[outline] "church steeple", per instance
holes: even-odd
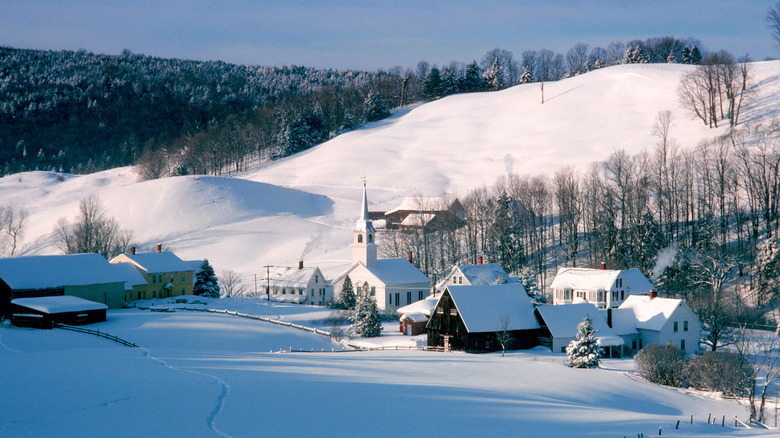
[[[364,186],[360,218],[356,222],[353,232],[352,259],[353,263],[361,262],[368,267],[376,266],[377,257],[377,246],[375,242],[375,236],[376,232],[369,217],[367,196],[366,189],[366,183],[364,179]]]

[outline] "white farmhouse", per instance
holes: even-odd
[[[636,268],[625,270],[616,270],[577,268],[562,268],[558,273],[550,286],[553,293],[553,304],[568,304],[584,302],[591,303],[602,309],[619,307],[630,295],[648,295],[653,290],[653,286],[644,275]]]
[[[499,263],[490,263],[482,264],[482,257],[480,257],[480,263],[473,265],[457,265],[452,267],[442,278],[437,284],[437,290],[442,290],[448,286],[455,285],[480,286],[513,283],[517,283],[517,277],[510,277]]]
[[[357,293],[367,282],[372,297],[376,300],[378,308],[383,309],[404,306],[423,299],[428,295],[431,287],[430,279],[405,258],[377,259],[378,246],[376,242],[376,232],[372,222],[369,218],[366,190],[364,183],[361,216],[356,222],[353,230],[352,257],[352,265],[332,282],[334,293],[334,299],[338,300],[345,279],[348,275]]]
[[[639,336],[639,348],[651,343],[666,346],[673,346],[689,354],[696,354],[699,350],[699,343],[702,326],[696,315],[682,299],[657,298],[654,293],[649,296],[641,296],[633,295],[627,298],[625,302],[621,304],[619,308],[612,311],[612,318],[607,319],[619,333],[630,332],[632,327],[626,327],[626,324],[635,324],[635,329]]]
[[[271,300],[313,305],[325,305],[332,301],[332,293],[322,273],[318,267],[304,267],[301,260],[297,267],[274,266],[269,268],[267,272],[266,286],[269,290]]]

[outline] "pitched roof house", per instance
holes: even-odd
[[[302,260],[297,267],[274,266],[269,268],[266,287],[270,287],[271,300],[313,305],[325,305],[333,301],[332,292],[319,267],[304,267]]]
[[[517,277],[510,277],[499,263],[490,263],[482,264],[480,256],[480,263],[473,265],[455,265],[447,272],[437,284],[437,290],[441,290],[450,285],[465,285],[478,286],[511,283],[517,283]]]
[[[577,268],[561,268],[550,286],[553,293],[553,304],[569,304],[581,302],[589,302],[601,309],[618,307],[629,295],[648,295],[653,289],[653,285],[647,279],[642,272],[635,268],[624,270],[616,270]]]
[[[26,256],[6,258],[0,258],[0,314],[9,316],[11,311],[10,301],[19,298],[68,295],[91,301],[105,304],[110,308],[121,308],[124,303],[125,280],[100,254],[70,254],[68,255]]]
[[[606,357],[622,357],[624,353],[624,340],[613,331],[596,306],[590,303],[577,303],[579,304],[538,306],[535,310],[541,329],[540,341],[542,345],[550,347],[553,352],[565,353],[566,346],[575,339],[578,332],[578,326],[587,317],[591,319],[593,327],[596,331],[596,337]]]
[[[377,259],[378,246],[376,242],[376,231],[368,214],[366,189],[364,184],[361,215],[356,222],[353,230],[352,257],[352,265],[333,281],[334,299],[338,299],[346,277],[349,276],[356,292],[367,283],[371,295],[375,300],[379,309],[404,306],[423,299],[428,295],[431,287],[429,278],[412,264],[409,260],[403,258]]]
[[[193,279],[193,268],[188,262],[183,261],[173,253],[169,251],[162,251],[159,244],[156,252],[138,253],[132,247],[129,254],[121,254],[111,259],[109,263],[126,263],[135,267],[143,276],[147,285],[136,285],[132,299],[142,299],[159,298],[183,295],[192,295]]]
[[[394,229],[411,230],[424,228],[459,227],[464,224],[465,210],[458,199],[443,197],[405,197],[399,206],[385,213],[386,229]]]
[[[633,295],[627,298],[625,302],[621,304],[619,308],[612,311],[612,326],[618,328],[618,332],[630,331],[632,324],[640,338],[639,349],[644,345],[652,343],[660,345],[673,346],[689,354],[694,354],[698,352],[702,326],[700,321],[684,300],[668,298],[658,298],[653,295],[647,296],[641,296]]]
[[[427,326],[428,346],[441,347],[447,350],[463,350],[469,352],[483,352],[500,350],[501,346],[496,334],[505,331],[512,335],[512,341],[507,349],[519,349],[530,348],[538,344],[539,330],[540,326],[534,315],[534,310],[529,297],[520,283],[511,284],[480,286],[447,286],[439,298]]]

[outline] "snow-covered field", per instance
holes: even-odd
[[[410,351],[279,353],[279,349],[339,350],[345,347],[320,335],[234,316],[181,310],[170,313],[136,309],[110,310],[106,322],[89,326],[136,343],[142,348],[127,348],[98,337],[61,330],[42,331],[0,325],[0,437],[165,436],[400,436],[618,436],[657,435],[660,427],[666,436],[772,436],[772,432],[733,428],[733,415],[746,418],[746,410],[733,401],[721,400],[716,396],[661,387],[641,381],[632,371],[632,360],[605,360],[599,370],[570,369],[562,364],[563,358],[542,348],[526,351],[480,355]],[[231,299],[210,301],[211,308],[235,310],[314,326],[331,311],[310,307]],[[415,340],[392,333],[398,324],[387,322],[380,344],[410,345]],[[705,422],[710,413],[719,419],[726,415],[727,428]]]

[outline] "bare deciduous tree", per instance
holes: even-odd
[[[4,208],[0,208],[0,227],[2,234],[0,237],[0,255],[7,253],[11,256],[14,256],[23,234],[24,224],[27,217],[27,211],[23,208],[16,208],[13,206],[8,206]]]
[[[244,295],[247,291],[246,286],[238,273],[232,270],[225,270],[221,272],[220,279],[220,286],[221,292],[224,297],[239,297]]]
[[[70,225],[64,217],[59,219],[54,229],[55,237],[61,250],[66,254],[87,253],[98,253],[107,258],[120,254],[127,250],[133,233],[121,228],[115,218],[108,216],[100,198],[96,195],[90,195],[79,202],[79,213],[74,223]]]

